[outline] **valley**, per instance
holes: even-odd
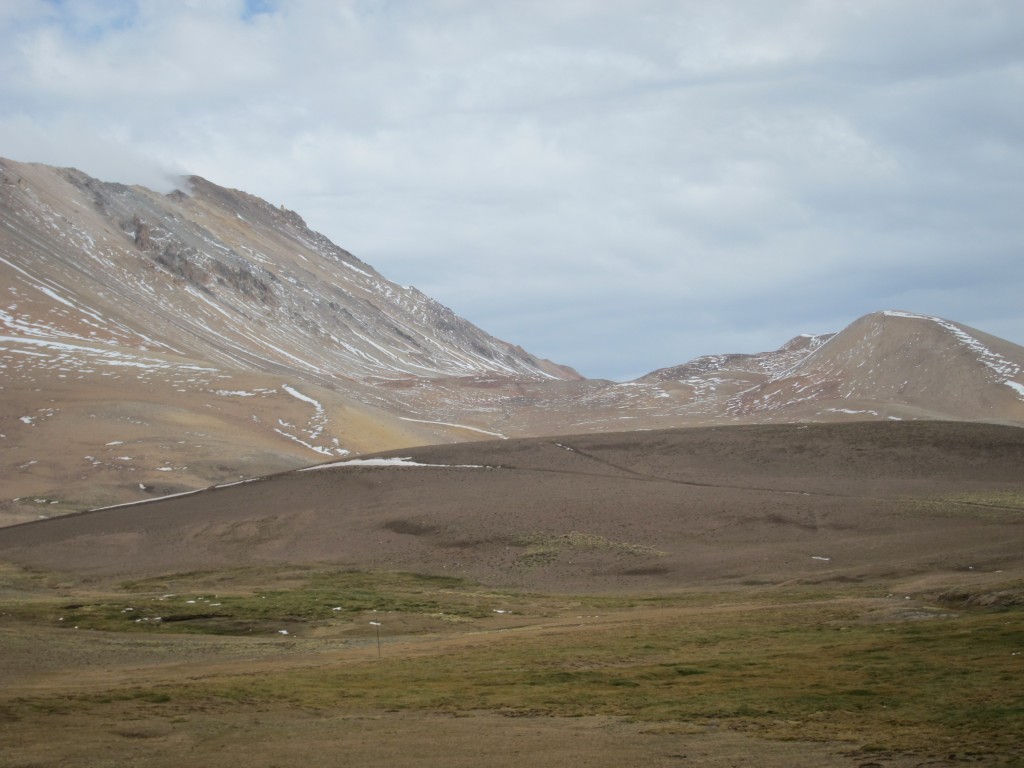
[[[1024,347],[951,320],[893,308],[871,313],[834,332],[796,336],[772,352],[705,355],[623,383],[594,379],[489,335],[411,286],[400,286],[313,230],[293,211],[192,176],[169,194],[100,181],[75,170],[0,161],[0,766],[208,765],[307,766],[385,762],[397,766],[847,766],[855,768],[1024,764],[1020,678],[1024,643]]]

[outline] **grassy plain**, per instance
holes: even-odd
[[[2,766],[179,764],[182,752],[209,765],[229,764],[230,744],[252,744],[251,765],[318,764],[309,744],[401,765],[472,765],[481,743],[506,744],[486,759],[489,765],[545,764],[511,747],[541,748],[561,765],[682,764],[716,765],[757,755],[767,765],[1024,765],[1024,613],[1019,586],[990,575],[983,592],[1000,597],[981,607],[960,589],[906,594],[895,584],[808,585],[581,596],[499,591],[454,578],[304,565],[182,574],[98,589],[57,576],[6,567],[0,601]],[[416,748],[442,740],[444,754]],[[553,746],[574,743],[571,759]]]

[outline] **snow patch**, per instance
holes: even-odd
[[[447,426],[463,429],[497,437],[501,439],[509,439],[501,433],[489,431],[475,427],[460,424],[437,421],[432,421],[401,417],[400,420],[419,423]]]
[[[388,467],[419,467],[442,468],[487,468],[483,465],[454,465],[430,464],[414,462],[411,457],[393,457],[388,458],[354,459],[300,469],[296,471],[302,472],[353,466]]]
[[[283,385],[282,389],[289,394],[298,399],[313,405],[318,412],[323,412],[323,406],[316,400],[305,395],[288,385]]]
[[[151,503],[173,498],[182,497],[201,493],[204,489],[198,489],[189,491],[182,492],[129,502],[88,510],[91,512],[132,506]]]
[[[310,450],[320,454],[330,456],[336,454],[343,455],[349,452],[344,449],[331,449],[313,445],[303,440],[295,435],[291,434],[275,427],[274,431],[283,436],[297,443]]]
[[[853,415],[867,414],[875,416],[881,416],[876,410],[859,410],[844,408],[826,408],[823,412],[843,413]]]
[[[321,436],[327,425],[327,419],[324,407],[321,403],[286,384],[281,388],[291,396],[314,407],[315,412],[309,423],[309,428],[304,430],[310,441],[314,441]],[[349,452],[345,449],[319,446],[288,432],[278,429],[274,430],[280,434],[320,454],[329,456],[344,455]],[[281,426],[295,429],[294,425],[289,424],[278,418],[278,422]],[[338,439],[334,439],[335,447]]]

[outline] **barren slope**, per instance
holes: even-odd
[[[863,316],[838,334],[796,337],[777,350],[763,353],[703,356],[682,365],[659,370],[631,382],[585,381],[529,381],[497,376],[434,379],[428,385],[409,379],[381,383],[394,402],[429,419],[471,422],[487,430],[509,436],[544,435],[723,424],[923,419],[939,419],[1024,424],[1024,348],[953,321],[900,311],[884,311]]]
[[[899,311],[884,311],[862,317],[793,366],[757,388],[738,394],[729,401],[728,412],[741,417],[823,419],[846,415],[864,418],[937,418],[1024,424],[1024,348],[946,319]]]
[[[942,422],[729,427],[453,445],[409,450],[400,463],[331,465],[145,504],[67,516],[0,530],[0,558],[24,565],[117,579],[257,563],[329,562],[360,567],[468,576],[493,584],[549,590],[651,589],[715,583],[779,583],[791,580],[858,580],[967,570],[1020,576],[1024,549],[1024,431],[1018,428]]]
[[[390,283],[369,266],[308,228],[298,215],[239,191],[224,189],[195,176],[182,179],[183,189],[164,196],[142,188],[101,182],[74,170],[0,161],[0,204],[5,270],[19,300],[9,321],[43,340],[56,333],[70,340],[145,350],[160,349],[238,370],[295,372],[329,381],[337,374],[352,378],[370,375],[458,375],[491,372],[547,377],[578,377],[573,372],[532,356],[481,331],[417,290]]]

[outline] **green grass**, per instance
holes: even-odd
[[[608,715],[651,723],[706,724],[711,721],[776,739],[850,739],[882,749],[976,753],[1018,760],[1024,740],[1024,698],[1019,684],[1024,646],[1024,612],[977,612],[911,623],[846,623],[848,612],[814,603],[743,611],[712,608],[698,613],[667,610],[661,615],[643,612],[644,621],[546,634],[498,635],[474,647],[445,648],[444,652],[406,657],[385,642],[381,662],[370,652],[364,662],[213,679],[185,684],[80,697],[69,706],[87,707],[130,698],[178,711],[244,706],[281,706],[321,711],[425,711],[453,713],[479,711],[561,717]]]
[[[218,634],[245,634],[274,631],[282,626],[313,627],[378,612],[445,617],[453,619],[479,619],[492,616],[495,604],[506,604],[509,598],[460,579],[416,574],[292,568],[285,570],[240,569],[235,571],[201,572],[124,583],[118,592],[60,600],[49,596],[44,599],[0,601],[0,611],[27,621],[52,622],[63,627],[109,631],[178,632]],[[254,581],[268,584],[264,589],[243,588]]]
[[[513,539],[512,545],[526,549],[518,558],[518,566],[528,568],[547,564],[553,561],[564,552],[609,551],[628,556],[645,557],[662,557],[668,554],[652,547],[635,543],[615,541],[596,535],[577,532],[571,532],[566,534],[556,535],[537,533],[519,536]]]
[[[1019,683],[1024,647],[1024,613],[980,613],[922,623],[835,625],[836,613],[826,608],[796,605],[781,611],[711,611],[699,617],[671,615],[632,626],[495,640],[482,647],[419,659],[385,655],[383,662],[216,682],[178,695],[252,702],[277,701],[308,708],[459,711],[491,710],[512,714],[541,714],[567,717],[602,714],[656,722],[726,720],[782,738],[833,738],[842,733],[894,748],[948,745],[953,749],[1013,750],[1024,743],[1024,697]]]
[[[126,701],[159,708],[169,717],[186,712],[284,706],[331,712],[402,711],[465,713],[476,711],[568,717],[607,715],[638,721],[699,728],[711,722],[777,739],[848,739],[881,750],[910,750],[923,754],[971,753],[988,756],[990,764],[1019,764],[1024,758],[1024,605],[932,611],[931,618],[898,621],[899,611],[887,611],[861,587],[772,589],[627,596],[559,596],[498,592],[463,580],[399,573],[371,573],[333,569],[295,568],[186,574],[124,585],[114,593],[61,602],[56,598],[8,601],[0,610],[27,622],[51,625],[58,613],[83,628],[171,633],[187,631],[230,633],[294,624],[297,634],[328,622],[356,621],[365,635],[367,613],[388,611],[380,662],[372,644],[339,645],[350,653],[340,662],[327,653],[311,666],[277,670],[272,666],[169,685],[113,687],[100,693],[20,699],[6,704],[6,710],[80,711]],[[394,642],[398,618],[443,615],[463,618],[485,631],[497,605],[512,612],[523,626],[545,624],[552,618],[602,613],[601,621],[569,621],[541,630],[472,635],[464,642],[417,646],[415,655]],[[151,614],[168,617],[221,612],[220,624],[198,621],[135,622]]]
[[[466,579],[411,573],[294,566],[290,567],[252,567],[215,571],[186,573],[122,583],[118,589],[97,593],[44,583],[42,576],[13,571],[6,574],[7,583],[21,585],[21,591],[0,597],[0,613],[34,624],[101,631],[235,635],[272,634],[286,626],[291,633],[364,618],[377,612],[408,617],[430,617],[447,622],[478,621],[494,617],[496,609],[507,613],[549,617],[565,611],[607,611],[633,607],[708,603],[709,595],[699,594],[636,596],[554,596],[491,590]]]

